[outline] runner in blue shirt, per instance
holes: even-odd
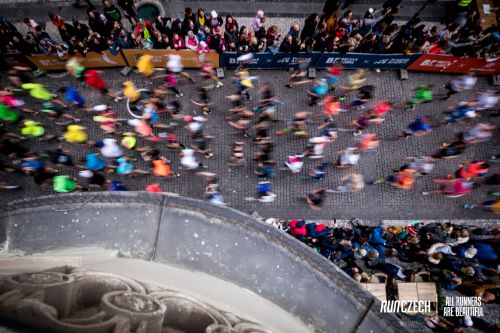
[[[59,89],[59,92],[64,94],[64,99],[68,102],[81,108],[85,106],[85,100],[82,95],[78,92],[77,88],[73,87],[64,87]]]

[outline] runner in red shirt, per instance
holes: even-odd
[[[98,90],[104,95],[114,98],[116,97],[106,86],[106,82],[100,77],[101,71],[95,70],[87,70],[85,73],[85,83],[90,87],[94,89]]]

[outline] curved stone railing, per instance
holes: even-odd
[[[361,288],[342,271],[309,248],[291,237],[234,209],[215,206],[193,199],[140,192],[104,192],[49,196],[9,203],[4,211],[0,213],[0,241],[6,250],[26,254],[77,247],[99,247],[118,250],[124,256],[162,263],[202,272],[238,285],[255,293],[284,309],[318,332],[384,332],[405,331],[398,318],[393,315],[379,313],[379,302],[370,294]]]

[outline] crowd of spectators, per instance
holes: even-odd
[[[443,290],[459,292],[462,296],[479,297],[482,303],[498,304],[500,294],[498,275],[499,254],[497,245],[500,239],[500,228],[484,227],[446,223],[434,223],[426,224],[415,222],[407,226],[387,227],[369,227],[360,225],[357,220],[352,221],[350,226],[340,227],[335,223],[331,226],[302,220],[280,221],[270,218],[266,222],[302,241],[339,266],[346,273],[359,283],[378,283],[385,282],[390,290],[399,282],[417,282],[421,279],[433,281]],[[459,332],[457,328],[471,326],[486,332],[492,332],[499,327],[499,323],[491,323],[477,317],[468,318],[460,317],[452,318],[450,322],[440,318],[431,316],[424,319],[427,326],[441,332]]]
[[[117,0],[117,7],[108,0],[103,0],[101,11],[93,6],[87,9],[88,26],[74,18],[70,24],[56,13],[48,12],[51,23],[57,27],[62,42],[57,42],[34,19],[24,18],[29,33],[24,37],[5,17],[0,19],[1,48],[16,49],[25,54],[80,54],[84,57],[88,51],[101,52],[108,50],[116,54],[120,49],[189,49],[201,53],[214,50],[220,53],[228,51],[244,53],[251,52],[307,52],[311,51],[326,52],[397,53],[412,54],[416,53],[451,54],[457,56],[480,57],[496,60],[499,51],[498,42],[500,36],[497,25],[483,29],[473,2],[466,6],[457,6],[446,22],[427,28],[416,14],[404,26],[395,23],[401,0],[389,0],[384,2],[380,8],[368,8],[362,18],[356,20],[348,7],[342,12],[338,7],[330,8],[326,5],[323,14],[312,13],[305,21],[303,27],[295,22],[286,33],[268,21],[263,11],[258,11],[250,26],[241,25],[230,14],[223,18],[213,9],[209,16],[202,7],[195,11],[187,7],[183,19],[158,16],[154,22],[139,19],[132,0]],[[132,28],[128,31],[122,23],[124,16],[129,21]]]

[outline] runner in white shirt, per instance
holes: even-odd
[[[447,100],[452,97],[451,96],[460,92],[473,89],[477,82],[477,78],[474,73],[469,73],[457,79],[453,80],[445,86],[445,89],[448,90],[447,95],[443,100]]]

